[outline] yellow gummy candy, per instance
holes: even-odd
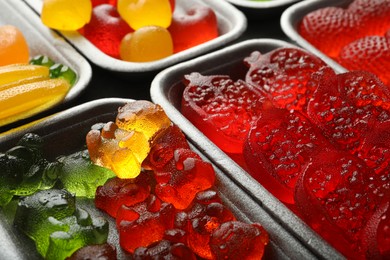
[[[14,86],[23,84],[49,78],[49,68],[45,66],[26,64],[11,64],[13,65],[1,66],[0,69],[0,91]]]
[[[90,21],[92,13],[92,5],[91,0],[44,0],[41,15],[41,19],[44,24],[52,29],[65,30],[69,31],[73,30],[77,30],[81,28]]]
[[[145,26],[149,26],[152,25],[156,26],[160,26],[164,28],[168,28],[171,23],[172,18],[172,14],[171,7],[169,0],[118,0],[117,4],[117,8],[119,13],[124,20],[135,30]]]
[[[70,87],[69,81],[59,78],[57,79],[48,79],[20,85],[0,91],[0,125],[4,125],[27,117],[42,111],[61,101],[66,95]]]
[[[162,108],[158,105],[148,101],[139,101],[135,102],[130,102],[125,105],[118,110],[118,114],[116,119],[116,123],[119,128],[129,131],[137,131],[143,133],[148,140],[149,140],[158,132],[163,129],[167,128],[171,124],[170,120],[167,116]]]

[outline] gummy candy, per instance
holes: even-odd
[[[252,125],[245,142],[244,153],[244,158],[250,174],[281,201],[288,204],[294,204],[294,193],[296,182],[305,167],[317,153],[331,146],[327,140],[322,136],[320,131],[301,113],[298,111],[291,112],[284,109],[274,109],[263,112],[261,117]]]
[[[151,181],[149,175],[145,172],[138,176],[134,179],[126,179],[114,178],[108,181],[102,186],[98,187],[96,191],[95,202],[96,207],[103,210],[116,219],[117,212],[119,208],[123,205],[130,206],[134,205],[143,201],[149,197],[151,189]]]
[[[188,207],[195,197],[198,192],[212,187],[215,179],[215,173],[211,165],[200,158],[196,153],[189,149],[180,148],[173,151],[173,158],[160,170],[155,170],[155,176],[157,183],[155,189],[156,195],[163,201],[171,203],[178,209],[184,209]]]
[[[106,242],[108,234],[108,225],[107,221],[101,218],[91,218],[89,213],[80,208],[76,207],[75,196],[65,190],[59,190],[54,189],[37,192],[30,196],[22,198],[17,209],[14,221],[14,225],[22,232],[35,241],[38,252],[47,259],[64,259],[83,246],[91,244],[100,244]]]
[[[168,29],[172,36],[174,48],[174,53],[176,53],[195,46],[216,38],[218,35],[218,27],[217,20],[216,16],[214,12],[210,7],[201,5],[194,5],[184,13],[176,12],[173,15],[172,19],[172,23]],[[193,33],[198,32],[200,33]]]
[[[186,210],[188,221],[187,229],[188,237],[188,246],[199,256],[208,259],[212,259],[212,255],[210,245],[211,234],[223,223],[230,221],[234,221],[235,219],[234,215],[223,205],[217,193],[213,190],[207,190],[198,193],[192,205]]]
[[[134,252],[135,249],[141,246],[147,246],[162,239],[164,234],[165,230],[173,227],[174,216],[175,210],[172,204],[161,202],[155,195],[150,195],[146,200],[132,206],[128,207],[124,205],[118,210],[116,221],[120,239],[120,244],[127,252]]]
[[[109,4],[115,7],[116,7],[117,3],[117,0],[92,0],[92,7],[94,7],[105,4]]]
[[[146,26],[157,26],[165,28],[168,28],[171,22],[172,17],[171,4],[168,0],[144,0],[140,1],[138,0],[118,0],[117,8],[122,18],[135,30],[139,29]],[[154,44],[159,41],[153,41],[153,45]]]
[[[390,43],[389,39],[383,36],[366,36],[368,37],[361,38],[344,46],[341,50],[338,58],[338,62],[343,66],[351,70],[358,70],[362,69],[362,64],[364,64],[364,69],[368,71],[372,72],[377,75],[386,85],[390,85]]]
[[[249,67],[249,69],[244,80],[267,94],[267,96],[271,101],[273,106],[283,108],[298,110],[304,110],[316,87],[311,81],[311,75],[326,65],[322,60],[315,56],[297,48],[280,48],[269,52],[264,55],[257,51],[252,52],[250,56],[244,59],[244,63]]]
[[[25,38],[20,30],[16,27],[12,25],[4,25],[0,27],[0,66],[18,63],[27,63],[29,59],[29,48]]]
[[[165,240],[161,240],[152,244],[147,247],[139,247],[135,250],[133,255],[134,259],[180,259],[197,260],[196,256],[187,246],[182,243],[173,243],[169,241]]]
[[[90,21],[91,17],[92,9],[92,5],[91,0],[44,0],[41,12],[41,19],[43,23],[50,28],[54,29],[70,31],[73,30],[77,30],[81,28]]]
[[[72,254],[67,260],[81,260],[89,259],[110,260],[116,260],[117,258],[116,248],[110,244],[106,243],[102,244],[85,246],[79,249]]]
[[[185,76],[184,82],[186,87],[183,93],[181,111],[184,115],[219,147],[227,153],[242,153],[243,143],[252,121],[256,120],[266,101],[263,95],[252,87],[241,80],[235,82],[228,76],[222,76],[218,75],[212,76],[203,76],[198,73],[193,73]]]
[[[268,234],[260,224],[251,224],[235,221],[229,221],[222,224],[211,234],[210,245],[213,256],[217,259],[230,259],[235,260],[244,259],[248,260],[261,258],[264,253],[264,247],[268,244],[269,240]]]
[[[133,62],[145,62],[158,60],[169,56],[173,54],[173,43],[172,38],[168,30],[162,27],[158,26],[150,25],[152,26],[145,26],[138,29],[135,32],[127,34],[122,40],[120,44],[120,56],[122,60]]]
[[[119,49],[120,43],[123,37],[128,33],[133,31],[129,26],[120,16],[115,6],[108,4],[103,4],[97,6],[93,8],[92,15],[90,22],[83,27],[83,34],[89,41],[106,54],[111,56],[115,58],[119,58]]]
[[[32,82],[49,78],[49,68],[44,66],[38,66],[26,64],[13,64],[9,65],[0,67],[0,90],[4,90],[20,84]]]
[[[65,189],[70,192],[75,193],[79,197],[94,198],[97,187],[104,184],[107,180],[114,177],[115,175],[112,171],[102,167],[96,165],[91,162],[87,151],[81,151],[70,155],[57,158],[57,162],[59,162],[58,177],[62,184]]]

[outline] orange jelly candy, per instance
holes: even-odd
[[[10,25],[0,26],[0,66],[8,65],[12,64],[21,63],[27,63],[29,59],[29,50],[28,45],[21,31],[17,27]]]

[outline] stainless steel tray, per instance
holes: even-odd
[[[235,79],[239,78],[243,79],[246,71],[242,61],[246,57],[253,51],[257,50],[262,53],[266,53],[278,47],[297,47],[289,43],[283,41],[270,39],[258,39],[245,41],[220,50],[171,67],[163,71],[156,76],[152,83],[151,92],[151,97],[154,102],[162,106],[172,121],[178,125],[187,136],[190,141],[234,182],[249,194],[257,204],[257,208],[262,208],[270,214],[279,223],[309,249],[317,258],[332,259],[341,259],[344,257],[332,247],[283,204],[271,194],[211,141],[187,119],[181,114],[180,109],[181,100],[184,87],[182,80],[184,75],[193,72],[198,72],[204,75],[222,74],[229,75]]]
[[[53,159],[60,155],[68,154],[85,148],[85,136],[94,123],[111,121],[115,119],[118,107],[134,100],[111,98],[97,100],[66,110],[27,127],[0,135],[0,145],[2,152],[14,145],[24,133],[33,132],[43,137],[44,141],[44,152],[48,159]],[[312,259],[316,257],[277,222],[250,196],[228,178],[226,174],[214,165],[217,177],[216,186],[222,199],[227,207],[234,213],[239,220],[246,222],[257,222],[262,224],[270,234],[270,243],[266,250],[264,259]],[[14,229],[12,225],[5,220],[3,213],[0,208],[0,259],[40,259],[32,242]],[[92,201],[82,200],[77,203],[93,214],[106,217],[110,222],[109,242],[118,246],[118,259],[125,259],[129,256],[119,249],[118,235],[115,228],[115,221],[106,214],[96,209]],[[193,146],[191,147],[202,156],[204,160],[208,160]]]
[[[207,42],[175,54],[163,59],[155,61],[142,63],[124,61],[110,57],[102,52],[78,32],[69,32],[61,31],[61,35],[93,63],[102,68],[111,71],[116,72],[126,77],[138,75],[139,76],[155,73],[167,67],[180,62],[200,55],[222,46],[238,38],[245,30],[247,26],[247,21],[245,16],[241,12],[225,1],[217,0],[176,0],[176,8],[186,10],[196,4],[200,4],[210,6],[215,12],[217,16],[219,32],[220,36],[212,40]],[[42,0],[23,0],[39,14],[42,8]]]

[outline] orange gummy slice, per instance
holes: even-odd
[[[0,27],[0,66],[2,66],[17,63],[27,63],[29,60],[29,50],[28,45],[21,31],[16,27],[12,25],[4,25]]]
[[[26,64],[10,64],[12,65],[0,66],[0,91],[19,85],[39,80],[48,79],[49,77],[49,68],[45,66]]]

